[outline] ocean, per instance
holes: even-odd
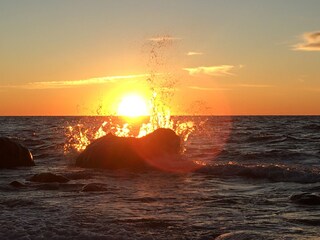
[[[74,160],[77,155],[76,144],[87,144],[100,129],[112,120],[108,117],[0,117],[0,136],[6,136],[18,141],[28,148],[33,154],[36,166],[0,170],[0,239],[203,239],[320,239],[320,205],[301,204],[293,201],[291,196],[301,193],[309,193],[320,194],[320,116],[236,116],[232,117],[200,116],[191,117],[173,117],[175,122],[191,121],[197,127],[189,136],[184,145],[183,157],[188,160],[198,162],[200,167],[194,171],[176,172],[157,170],[140,171],[118,170],[85,169],[74,166]],[[45,184],[28,182],[27,178],[41,172],[49,172],[62,175],[70,179],[69,183],[57,183]],[[104,187],[104,191],[91,192],[81,191],[87,183],[99,184]],[[22,188],[15,188],[9,185],[14,180],[26,185]],[[113,122],[121,121],[114,118]]]

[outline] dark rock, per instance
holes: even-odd
[[[315,193],[302,193],[298,194],[295,194],[290,196],[290,200],[295,203],[299,204],[308,205],[320,205],[320,195]]]
[[[33,157],[31,153],[27,148],[16,142],[8,138],[4,137],[0,137],[0,168],[11,168],[23,166],[34,166],[35,164],[33,160]]]
[[[147,159],[154,158],[158,158],[165,155],[172,154],[179,154],[180,148],[180,138],[175,132],[170,129],[165,129],[161,128],[141,138],[125,137],[119,137],[109,134],[94,141],[80,154],[76,160],[76,165],[80,167],[94,168],[117,169],[121,168],[138,169],[149,167]]]
[[[22,183],[17,181],[14,181],[9,184],[9,185],[16,188],[21,188],[26,186]]]
[[[97,183],[88,183],[90,184],[85,184],[87,185],[83,186],[82,191],[85,192],[101,191],[106,191],[107,189],[103,184]]]
[[[69,181],[69,179],[63,176],[54,174],[49,172],[45,173],[41,173],[37,174],[26,180],[33,182],[50,183],[56,182],[61,183],[65,183]]]

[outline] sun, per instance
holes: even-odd
[[[134,117],[146,116],[150,115],[148,105],[145,99],[142,97],[138,95],[126,95],[121,101],[119,105],[117,111],[117,116]]]

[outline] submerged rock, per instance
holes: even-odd
[[[0,137],[0,168],[11,168],[23,166],[34,166],[35,164],[33,160],[33,157],[31,153],[27,148],[16,142],[8,138],[4,137]]]
[[[290,196],[290,200],[295,203],[299,204],[310,205],[320,205],[320,195],[315,193],[302,193],[298,194],[295,194]]]
[[[80,167],[93,168],[117,169],[121,168],[138,169],[149,167],[149,165],[147,160],[151,158],[158,158],[165,155],[174,154],[178,154],[180,150],[180,138],[173,130],[161,128],[141,138],[125,137],[119,137],[109,134],[98,139],[93,142],[80,154],[76,160],[76,165]]]
[[[50,183],[58,182],[59,183],[65,183],[69,181],[69,179],[63,176],[54,174],[49,172],[45,173],[41,173],[33,175],[31,178],[27,179],[29,181],[33,182]]]
[[[12,181],[9,185],[16,188],[21,188],[26,186],[22,183],[18,181]]]

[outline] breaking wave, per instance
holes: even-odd
[[[238,177],[254,179],[263,179],[276,182],[285,182],[308,183],[313,183],[320,182],[320,169],[316,167],[309,168],[300,166],[289,166],[276,164],[264,165],[266,164],[256,165],[244,165],[230,162],[226,164],[208,165],[198,170],[197,172],[208,174],[218,177]]]

